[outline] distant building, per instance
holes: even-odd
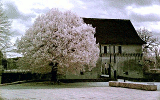
[[[17,69],[18,67],[17,62],[20,57],[16,57],[18,58],[8,58],[7,61],[7,65],[6,69],[8,70]]]

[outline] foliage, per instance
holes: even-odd
[[[152,57],[144,57],[143,61],[144,60],[143,64],[144,62],[143,66],[143,70],[146,72],[149,72],[149,70],[155,68],[155,59]]]
[[[20,40],[17,41],[18,45],[17,44],[18,51],[22,53],[24,56],[21,60],[28,64],[27,68],[28,68],[34,72],[50,72],[52,67],[48,65],[51,63],[58,63],[58,73],[62,73],[65,74],[65,71],[69,71],[74,73],[77,69],[78,70],[84,69],[84,65],[90,65],[90,71],[96,64],[96,62],[99,56],[99,51],[98,44],[96,44],[96,40],[94,36],[95,32],[95,29],[90,25],[88,25],[84,23],[82,18],[78,17],[76,14],[69,12],[71,11],[61,12],[57,9],[51,9],[48,13],[40,15],[35,21],[32,27],[27,30],[24,36],[22,36]]]
[[[10,44],[10,37],[11,35],[9,31],[10,29],[11,24],[7,17],[6,17],[2,7],[2,4],[0,4],[0,50],[4,53],[5,53],[7,48],[9,48]]]
[[[155,53],[155,60],[156,62],[155,61],[156,67],[156,68],[160,68],[160,51],[159,47],[156,47],[154,51]]]

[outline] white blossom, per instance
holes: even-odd
[[[96,44],[96,40],[94,36],[95,32],[95,29],[90,25],[88,25],[84,23],[82,18],[78,17],[76,14],[69,12],[71,11],[64,12],[60,12],[60,11],[56,9],[52,9],[47,13],[39,16],[35,21],[32,27],[27,30],[25,34],[18,43],[18,47],[19,51],[23,53],[24,57],[23,61],[27,61],[28,65],[28,68],[33,71],[40,72],[50,72],[51,70],[51,66],[49,66],[49,63],[54,62],[60,63],[58,65],[58,71],[59,73],[63,73],[67,70],[71,72],[75,72],[75,68],[77,70],[84,68],[84,65],[89,65],[91,69],[96,66],[96,62],[99,57],[99,51],[98,44]]]

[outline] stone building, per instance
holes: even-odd
[[[134,78],[143,78],[143,74],[142,57],[143,56],[142,49],[142,45],[146,43],[138,36],[138,35],[130,20],[118,19],[106,19],[88,18],[83,18],[85,23],[90,24],[95,28],[96,28],[96,32],[95,36],[96,38],[96,42],[99,43],[100,47],[101,71],[101,75],[107,74],[111,76],[111,77],[120,76]]]

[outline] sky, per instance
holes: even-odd
[[[24,35],[26,30],[33,25],[34,21],[37,17],[38,15],[46,13],[51,9],[53,8],[57,8],[61,11],[64,11],[69,10],[75,13],[81,17],[94,18],[116,19],[127,19],[131,20],[132,24],[136,28],[134,29],[145,28],[152,32],[155,37],[159,37],[160,39],[160,10],[159,12],[160,6],[160,0],[0,0],[3,5],[5,12],[8,17],[12,22],[12,26],[11,31],[15,32],[11,40],[14,43],[18,36],[19,39],[22,35]]]

